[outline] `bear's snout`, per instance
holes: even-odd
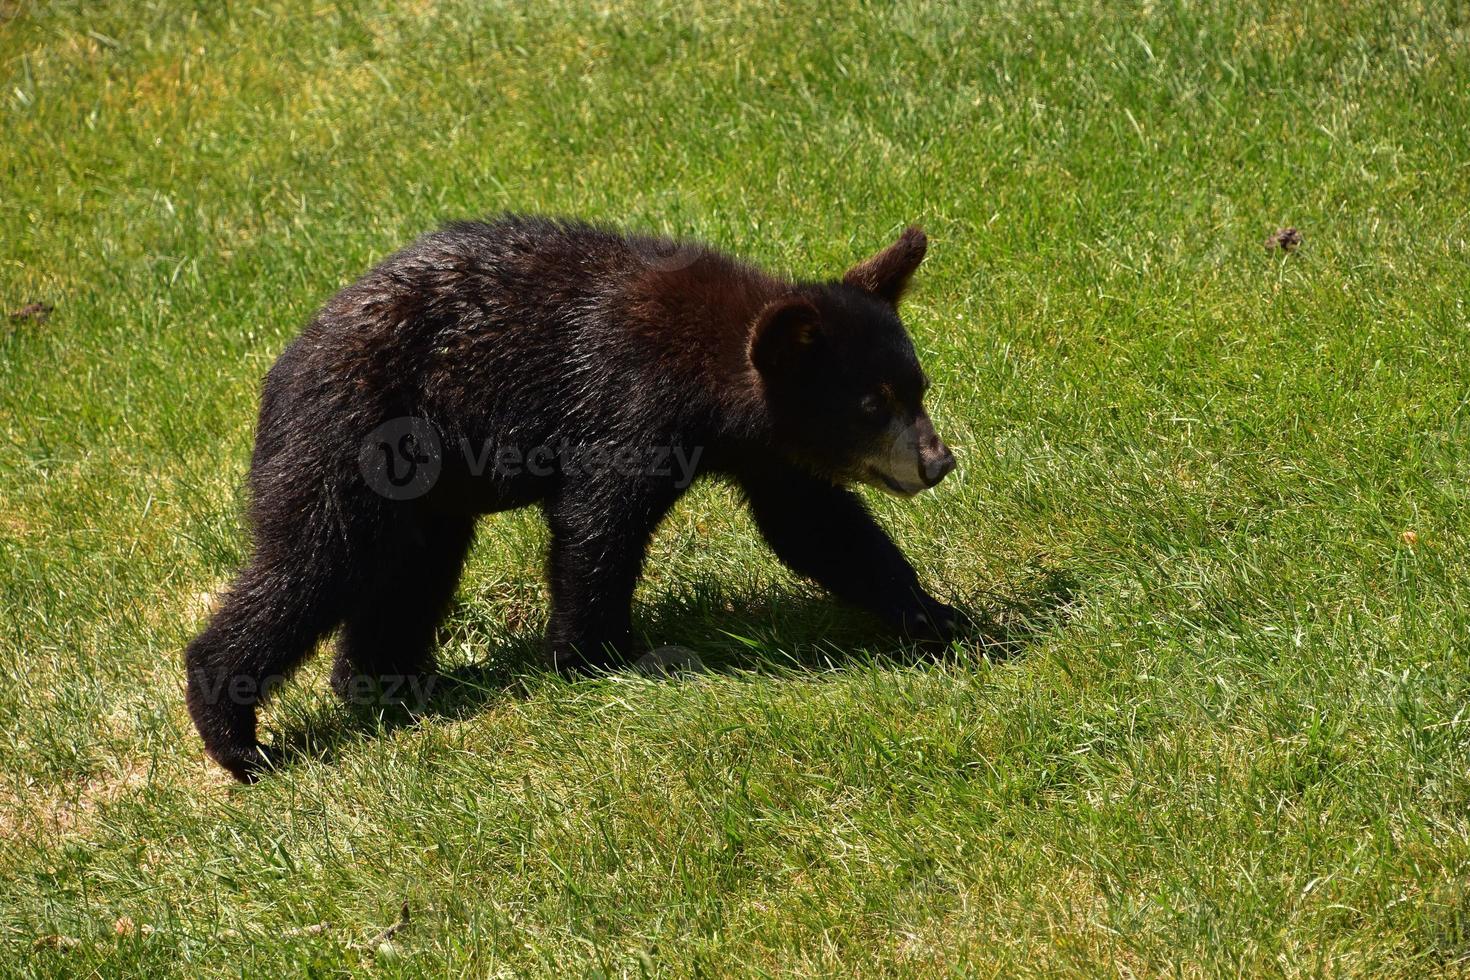
[[[930,443],[922,446],[920,458],[920,468],[926,485],[931,488],[936,485],[946,476],[956,468],[956,461],[951,451],[936,434]]]
[[[890,429],[889,436],[882,449],[864,461],[861,479],[897,495],[908,497],[933,487],[956,468],[956,461],[951,451],[939,437],[928,415],[921,408],[909,424],[895,423]]]
[[[920,411],[915,425],[918,447],[918,466],[919,474],[926,488],[932,488],[956,468],[956,461],[951,451],[938,435],[927,413]]]

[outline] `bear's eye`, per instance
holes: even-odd
[[[875,395],[870,394],[864,397],[860,403],[860,409],[863,415],[871,419],[875,419],[882,415],[884,407],[882,399]]]

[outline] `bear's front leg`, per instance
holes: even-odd
[[[548,633],[551,667],[563,673],[572,674],[613,667],[628,654],[631,641],[631,602],[651,535],[678,493],[671,488],[632,480],[575,483],[565,486],[545,505],[551,540],[548,568],[552,603]]]
[[[871,515],[861,499],[851,491],[789,468],[773,467],[742,476],[742,486],[763,537],[786,566],[816,582],[840,598],[878,615],[901,633],[915,639],[948,642],[958,626],[957,610],[933,597],[922,586],[912,566]]]

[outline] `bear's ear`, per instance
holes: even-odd
[[[756,317],[749,339],[749,356],[752,363],[763,376],[773,376],[796,367],[818,339],[819,312],[809,300],[799,295],[787,295],[772,301],[765,306]]]
[[[928,238],[920,228],[912,225],[904,231],[895,243],[852,268],[845,274],[843,282],[864,290],[896,306],[912,276],[926,254]]]

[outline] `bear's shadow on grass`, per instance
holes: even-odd
[[[942,647],[914,643],[884,630],[874,619],[825,596],[785,588],[732,595],[714,585],[664,597],[635,611],[635,636],[654,650],[673,651],[672,667],[637,660],[613,675],[676,683],[704,674],[750,674],[778,679],[798,674],[877,664],[916,666],[961,663],[979,657],[993,663],[1017,658],[1065,623],[1079,586],[1066,572],[1046,571],[1010,594],[986,594],[955,603],[964,621],[954,644]],[[426,696],[404,698],[404,703],[344,704],[322,698],[300,722],[277,732],[273,744],[283,765],[309,760],[332,762],[347,746],[375,739],[428,718],[463,720],[526,697],[545,672],[542,635],[526,633],[502,641],[482,660],[445,668],[432,678]],[[463,623],[462,608],[449,621]]]

